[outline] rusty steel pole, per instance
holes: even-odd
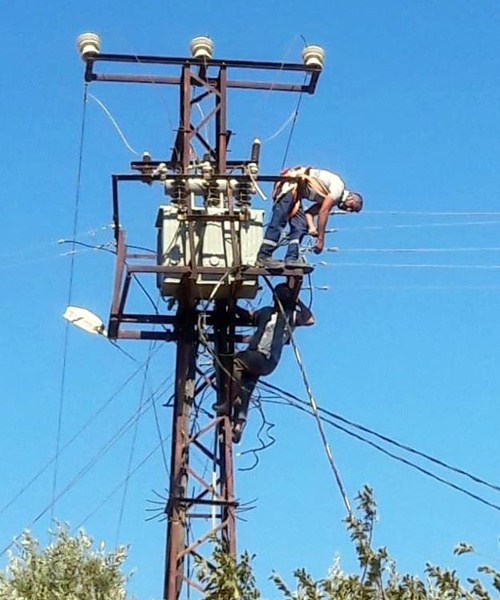
[[[190,466],[190,445],[199,442],[190,435],[190,413],[195,397],[196,360],[198,341],[197,321],[194,295],[195,291],[191,278],[183,281],[182,293],[176,319],[177,350],[175,396],[173,423],[170,487],[167,509],[167,536],[164,587],[164,600],[178,600],[184,585],[198,587],[186,571],[186,559],[189,554],[195,554],[199,545],[217,533],[232,556],[236,556],[236,540],[232,437],[230,411],[235,329],[235,291],[232,285],[229,300],[216,301],[214,311],[214,365],[216,373],[217,404],[226,406],[227,410],[221,412],[213,422],[213,463],[216,470],[216,481],[210,484],[218,490],[209,488]],[[190,162],[191,139],[200,132],[191,123],[191,85],[193,80],[202,81],[201,73],[196,74],[186,64],[182,69],[180,88],[180,124],[173,154],[181,173],[187,173]],[[226,118],[226,68],[221,66],[218,80],[207,82],[207,87],[215,97],[215,148],[211,152],[218,173],[226,174],[227,133]],[[191,509],[204,504],[210,506],[209,493],[212,498],[212,517],[217,523],[208,534],[190,544],[187,535]],[[196,254],[193,231],[194,223],[188,220],[188,240],[191,268],[196,271]],[[206,488],[194,498],[189,497],[188,485],[191,477]],[[232,198],[228,198],[229,213],[233,214]],[[187,215],[191,215],[191,206],[187,202]]]
[[[233,204],[233,193],[237,194],[240,216],[248,206],[248,194],[255,180],[272,183],[283,179],[278,175],[251,175],[245,170],[249,162],[258,163],[258,152],[253,148],[251,160],[227,160],[227,149],[231,135],[227,122],[227,94],[230,89],[314,94],[322,66],[315,54],[303,64],[278,62],[219,59],[196,56],[187,57],[111,54],[96,52],[83,54],[86,82],[105,82],[176,86],[180,91],[179,124],[170,160],[152,162],[150,158],[132,163],[135,174],[116,174],[112,176],[113,222],[117,251],[113,296],[108,329],[109,339],[153,339],[177,343],[175,392],[172,425],[171,467],[167,507],[167,534],[163,599],[177,600],[187,591],[187,598],[193,590],[204,596],[205,591],[194,575],[193,561],[203,556],[211,568],[208,547],[202,555],[202,546],[217,536],[232,556],[236,556],[236,502],[234,484],[231,411],[231,392],[236,333],[236,307],[238,286],[242,278],[271,274],[264,269],[248,267],[242,276],[238,216]],[[172,185],[172,203],[177,204],[179,221],[185,221],[185,264],[180,266],[150,263],[136,264],[136,260],[152,257],[128,252],[119,212],[119,183],[130,181],[150,183],[162,178],[152,170],[163,163],[167,167]],[[220,199],[224,214],[210,216],[210,221],[228,223],[233,260],[222,268],[203,265],[198,239],[198,219],[208,216],[193,208],[188,180],[193,177],[193,141],[201,145],[210,165],[210,176],[216,184],[207,194],[226,194]],[[175,298],[178,303],[177,315],[128,312],[127,301],[132,281],[140,274],[182,277]],[[202,295],[196,286],[200,276],[226,277],[231,269],[231,280],[224,281],[223,299],[210,298],[203,310],[205,323],[199,328],[197,303]],[[216,373],[204,372],[197,363],[198,349],[202,342]],[[268,71],[287,76],[285,81],[261,81],[243,74]],[[206,99],[213,101],[213,108],[193,124],[193,107]],[[134,65],[132,73],[114,72],[108,68],[100,72],[99,65],[104,64]],[[216,392],[217,413],[209,406],[202,406],[203,394],[209,391]],[[137,64],[161,67],[160,73],[146,75],[135,73]],[[205,137],[209,120],[213,123],[213,142]],[[236,187],[219,188],[217,182],[236,181]],[[159,332],[142,327],[160,323],[165,328]],[[206,461],[203,470],[195,470],[196,458]],[[296,83],[292,77],[295,73],[305,76],[303,83]],[[164,74],[163,67],[176,70],[174,75]],[[141,328],[130,329],[126,326],[141,324]],[[297,274],[282,272],[284,276]]]

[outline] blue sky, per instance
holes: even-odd
[[[31,0],[3,7],[3,65],[0,77],[2,105],[3,225],[0,243],[2,380],[3,416],[0,425],[2,507],[50,457],[55,449],[65,325],[61,317],[67,302],[69,260],[58,240],[71,238],[84,72],[74,42],[84,30],[101,33],[103,52],[184,55],[193,36],[207,33],[215,40],[217,57],[299,61],[302,39],[324,46],[328,57],[315,97],[304,96],[287,162],[332,168],[365,197],[365,213],[337,218],[327,244],[340,250],[320,256],[328,265],[316,268],[314,283],[330,290],[315,292],[316,326],[297,335],[317,401],[332,410],[493,481],[498,481],[499,321],[499,224],[499,11],[497,2],[364,0],[300,3],[273,1],[252,3],[208,2],[139,4],[126,2],[38,3]],[[257,573],[266,598],[278,596],[265,578],[273,568],[286,577],[302,564],[321,577],[338,551],[347,570],[356,564],[341,518],[345,515],[312,420],[289,408],[270,406],[266,414],[276,425],[277,443],[262,455],[257,470],[237,473],[237,494],[244,500],[258,498],[257,507],[239,527],[239,548],[255,552]],[[388,546],[402,570],[420,573],[426,560],[473,572],[474,558],[452,559],[452,545],[467,539],[487,557],[497,557],[499,514],[331,429],[329,440],[351,498],[365,482],[373,485],[382,513],[375,542]],[[63,444],[137,367],[133,362],[103,340],[70,331],[62,435]],[[97,104],[89,98],[78,231],[80,241],[104,243],[110,240],[110,172],[126,172],[132,157]],[[165,525],[146,521],[148,501],[167,487],[159,452],[131,479],[119,539],[131,545],[129,566],[137,571],[130,588],[141,598],[160,598]],[[174,91],[155,86],[95,85],[89,90],[110,109],[133,147],[159,157],[168,154],[176,124],[177,98]],[[245,156],[255,135],[267,140],[290,117],[298,99],[292,95],[235,91],[230,100],[229,126],[235,130],[233,156]],[[57,504],[55,516],[76,526],[125,477],[132,436],[131,431]],[[137,407],[142,381],[138,375],[60,459],[59,480],[62,489]],[[76,255],[73,301],[107,317],[113,269],[112,255],[89,251]],[[2,548],[50,502],[52,474],[49,470],[0,517],[0,540]],[[159,190],[138,188],[126,194],[125,224],[131,242],[154,244],[154,216],[162,197]],[[114,545],[121,499],[117,493],[86,523],[91,534]],[[281,169],[288,129],[262,147],[262,172],[274,173]],[[304,396],[292,353],[288,349],[271,381]],[[138,462],[158,441],[151,410],[140,420],[134,461]],[[173,371],[174,347],[160,349],[149,371],[154,389]],[[148,343],[122,344],[138,361],[147,358]],[[255,440],[255,417],[241,448],[248,449]],[[42,538],[49,524],[48,515],[33,528]],[[420,252],[380,252],[392,248],[419,248]],[[169,416],[163,409],[160,413],[164,430],[169,430]],[[497,503],[494,493],[476,487],[477,492]],[[248,466],[243,456],[236,466]]]

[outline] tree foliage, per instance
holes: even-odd
[[[360,570],[353,574],[343,572],[337,559],[325,578],[316,580],[302,567],[294,571],[295,585],[291,588],[279,574],[273,573],[271,578],[284,599],[289,600],[494,600],[500,591],[500,572],[488,566],[478,567],[478,575],[461,582],[455,571],[436,566],[428,563],[425,568],[425,578],[397,572],[396,564],[385,547],[373,548],[374,525],[377,519],[377,509],[372,490],[366,485],[357,496],[358,515],[352,514],[344,521],[355,548]],[[198,579],[206,589],[205,600],[257,600],[261,595],[256,586],[251,564],[252,558],[245,552],[238,562],[228,554],[220,543],[216,542],[211,560],[198,560]],[[454,547],[454,553],[458,555],[474,553],[474,549],[470,544],[463,542]]]
[[[360,569],[358,574],[347,574],[343,572],[338,561],[332,567],[326,578],[315,581],[304,569],[297,569],[294,573],[295,589],[291,590],[278,574],[273,573],[271,578],[284,597],[290,600],[493,600],[491,588],[500,593],[500,573],[491,567],[483,566],[478,568],[479,574],[489,575],[489,581],[481,581],[478,576],[461,582],[455,571],[443,568],[427,563],[425,569],[426,581],[414,575],[398,573],[395,561],[389,555],[385,547],[373,548],[372,541],[377,512],[372,490],[366,485],[356,498],[360,516],[351,515],[345,520],[346,526],[355,547]],[[468,543],[459,543],[454,550],[454,554],[474,553],[474,548]]]
[[[214,539],[214,549],[210,560],[201,557],[196,560],[197,577],[205,591],[204,600],[256,600],[260,599],[260,593],[256,586],[256,582],[251,563],[253,558],[248,552],[243,553],[238,561],[227,552],[223,543],[218,539]]]
[[[43,550],[39,542],[28,530],[24,531],[16,545],[14,551],[10,552],[8,565],[4,572],[0,572],[0,600],[125,600],[127,596],[125,589],[126,578],[120,569],[127,556],[126,547],[120,546],[113,552],[107,552],[103,542],[95,549],[93,540],[81,529],[75,537],[70,536],[67,526],[58,525],[53,533],[55,539]]]

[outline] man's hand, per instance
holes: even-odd
[[[324,247],[324,240],[319,238],[318,238],[314,247],[313,250],[315,254],[319,254],[323,251]]]

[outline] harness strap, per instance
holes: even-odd
[[[289,218],[295,216],[300,209],[302,196],[299,192],[301,188],[310,189],[320,196],[324,199],[328,195],[329,191],[323,182],[319,179],[310,175],[311,167],[294,167],[283,170],[280,174],[283,177],[295,177],[300,180],[292,183],[280,181],[276,182],[273,188],[272,196],[275,203],[280,201],[284,184],[291,186],[289,190],[294,201],[289,212]]]

